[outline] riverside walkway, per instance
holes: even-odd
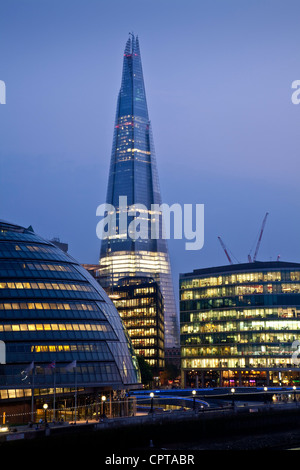
[[[227,418],[226,422],[234,417],[248,417],[253,416],[257,417],[278,415],[283,416],[287,412],[296,411],[300,414],[300,406],[297,402],[266,404],[262,402],[248,403],[237,401],[234,406],[230,405],[219,407],[168,411],[164,412],[143,413],[128,417],[124,417],[106,418],[98,420],[92,420],[72,422],[56,423],[38,424],[14,426],[10,427],[0,426],[0,443],[14,441],[39,438],[44,437],[70,435],[81,432],[108,431],[127,428],[154,426],[162,427],[164,425],[193,422],[194,425],[198,423],[205,423],[217,421]]]

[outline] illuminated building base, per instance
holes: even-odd
[[[274,370],[196,370],[190,371],[186,370],[182,370],[182,387],[195,388],[234,387],[272,387],[300,385],[300,371],[295,369],[282,371]]]
[[[32,423],[37,423],[41,420],[49,422],[75,422],[73,421],[99,420],[104,413],[109,418],[111,418],[136,415],[136,401],[135,397],[128,397],[125,390],[100,390],[99,388],[79,389],[77,395],[76,405],[74,395],[74,389],[66,388],[57,388],[54,401],[54,388],[50,389],[34,389],[34,398],[33,403],[31,397],[32,389],[12,389],[0,390],[0,408],[1,424],[12,425]],[[46,402],[48,406],[46,414],[43,406]],[[106,399],[104,404],[102,398],[104,395]]]
[[[300,379],[299,365],[295,359],[299,360],[298,343],[300,328],[300,263],[277,262],[256,262],[196,270],[180,276],[181,363],[183,385],[190,386],[216,387],[221,386],[293,386],[298,384]]]
[[[178,337],[178,326],[176,308],[168,253],[141,251],[110,252],[107,256],[100,258],[99,277],[97,276],[101,285],[106,291],[110,290],[112,293],[117,286],[119,279],[127,277],[143,277],[147,276],[155,280],[159,285],[163,297],[164,307],[164,328],[165,346],[166,348],[174,346],[170,339]]]

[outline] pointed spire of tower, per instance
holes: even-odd
[[[129,40],[127,40],[124,52],[124,55],[128,55],[132,53],[132,41],[130,35],[128,39]]]

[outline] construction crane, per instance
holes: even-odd
[[[255,262],[257,257],[257,256],[261,241],[265,226],[267,218],[269,214],[267,211],[263,220],[259,236],[255,251],[252,261],[249,253],[248,257],[248,261],[251,262]]]
[[[227,249],[221,238],[222,237],[218,237],[220,243],[223,249],[228,260],[230,264],[233,264],[233,261],[231,259]]]

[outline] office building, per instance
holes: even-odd
[[[151,126],[148,113],[139,42],[138,38],[131,34],[126,44],[123,60],[123,71],[120,91],[118,97],[115,122],[106,202],[114,207],[116,212],[116,228],[115,233],[109,233],[102,241],[100,259],[100,283],[104,287],[116,286],[120,278],[147,276],[154,279],[158,283],[164,299],[164,326],[165,348],[171,348],[179,345],[179,321],[176,309],[167,243],[160,231],[157,238],[150,237],[151,216],[153,218],[152,204],[161,205],[161,200]],[[143,219],[149,229],[148,236],[144,238],[132,237],[130,226],[134,216],[129,214],[129,207],[143,205],[143,209],[139,211],[139,217]],[[127,220],[124,226],[121,222],[121,217],[126,213]],[[156,213],[157,220],[161,220],[161,210]]]
[[[220,386],[269,386],[300,385],[300,369],[293,359],[298,347],[296,342],[300,339],[300,263],[275,261],[273,262],[257,262],[194,270],[193,272],[180,275],[180,299],[182,383],[186,386],[213,387]]]
[[[152,368],[154,376],[159,376],[160,371],[164,368],[164,360],[165,356],[164,351],[164,328],[163,305],[163,298],[160,291],[159,286],[154,280],[148,277],[143,278],[129,277],[118,280],[118,284],[110,295],[124,323],[132,342],[136,355],[143,356]]]

